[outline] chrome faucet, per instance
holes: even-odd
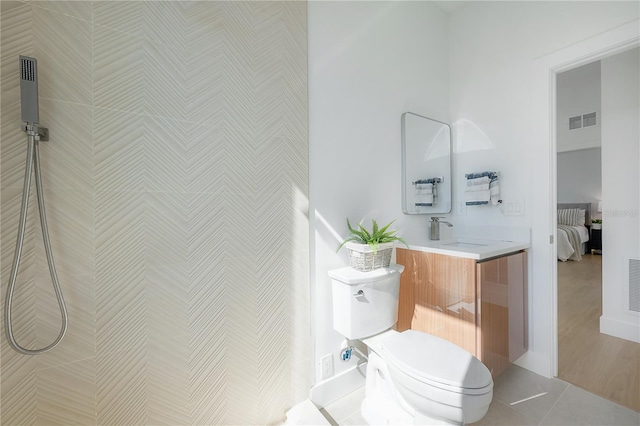
[[[445,221],[442,221],[438,220],[445,217],[431,217],[430,230],[430,240],[439,240],[440,238],[440,224],[447,224],[448,227],[452,227],[454,226],[450,223]]]

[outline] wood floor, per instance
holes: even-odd
[[[624,406],[640,412],[640,344],[599,333],[599,318],[602,312],[601,255],[585,255],[581,262],[558,262],[558,378]]]

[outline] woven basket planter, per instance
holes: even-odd
[[[378,246],[377,253],[373,254],[373,248],[366,244],[361,244],[350,242],[345,245],[347,250],[351,267],[359,271],[368,272],[379,268],[388,267],[390,263],[392,253],[394,246],[394,242],[379,244]]]

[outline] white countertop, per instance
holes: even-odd
[[[481,239],[477,239],[458,238],[456,239],[442,240],[434,241],[426,239],[423,241],[414,241],[410,239],[405,239],[409,245],[409,249],[413,250],[459,257],[481,260],[505,255],[530,248],[530,242],[514,241],[500,241]],[[406,248],[406,246],[397,243],[396,248]]]

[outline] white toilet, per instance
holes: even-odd
[[[458,346],[438,337],[413,330],[398,332],[391,329],[397,321],[400,275],[405,268],[401,264],[362,273],[350,267],[329,271],[332,280],[334,328],[348,339],[360,339],[367,345],[369,353],[366,377],[366,396],[362,406],[362,415],[369,424],[463,424],[476,422],[486,414],[492,399],[493,383],[489,370],[476,358]]]

